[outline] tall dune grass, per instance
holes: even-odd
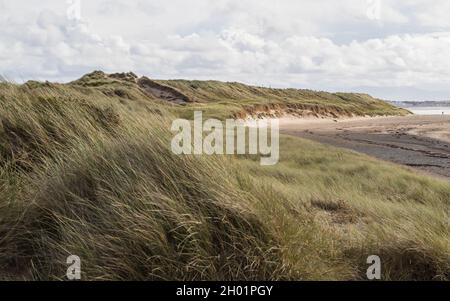
[[[67,267],[66,258],[75,254],[82,259],[82,280],[345,280],[364,279],[367,255],[380,255],[383,263],[383,279],[449,279],[450,269],[449,183],[416,174],[408,170],[361,155],[290,137],[282,137],[280,164],[272,167],[260,167],[258,158],[250,156],[234,158],[199,156],[174,156],[170,150],[170,114],[161,103],[118,95],[98,89],[66,85],[40,84],[14,85],[0,83],[0,278],[22,280],[64,280]]]
[[[383,280],[450,280],[450,182],[417,174],[408,169],[352,152],[292,137],[282,137],[280,164],[272,167],[260,168],[257,158],[240,159],[240,170],[247,170],[241,175],[247,180],[241,181],[243,190],[253,189],[255,198],[259,200],[259,215],[267,218],[271,228],[278,232],[274,235],[282,239],[284,261],[290,265],[297,279],[366,279],[367,257],[371,255],[381,256]]]
[[[1,96],[2,156],[0,207],[0,268],[3,278],[46,279],[65,279],[66,266],[65,259],[72,254],[82,258],[84,279],[109,280],[134,280],[277,279],[282,265],[278,257],[279,247],[274,237],[252,210],[247,193],[241,192],[220,158],[180,157],[171,154],[167,122],[157,114],[149,113],[145,110],[131,112],[100,99],[75,99],[65,96],[49,97],[55,92],[49,89],[45,98],[9,85]]]

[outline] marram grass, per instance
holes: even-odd
[[[179,107],[144,98],[138,90],[115,82],[113,88],[29,83],[25,85],[0,84],[0,280],[66,280],[66,257],[76,255],[82,259],[82,280],[364,280],[368,255],[380,255],[384,280],[450,279],[450,183],[416,174],[404,168],[350,152],[291,137],[281,137],[280,163],[272,167],[261,167],[257,157],[174,156],[170,150],[170,123]],[[182,107],[186,115],[193,108]]]

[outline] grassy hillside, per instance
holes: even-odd
[[[368,255],[381,255],[384,279],[450,279],[450,183],[419,175],[400,167],[350,152],[291,137],[281,137],[280,164],[270,167],[260,167],[258,158],[247,156],[228,157],[174,156],[170,150],[170,122],[176,113],[186,113],[196,106],[215,107],[220,100],[211,99],[185,103],[167,103],[167,99],[157,99],[135,84],[134,76],[112,79],[96,73],[68,85],[31,82],[25,85],[0,84],[0,279],[65,279],[67,256],[74,254],[82,258],[82,276],[84,280],[250,280],[365,279]],[[174,82],[171,86],[191,100],[193,96]],[[160,97],[182,99],[169,88]],[[220,105],[218,109],[209,111],[211,115],[231,113]],[[144,81],[143,87],[160,87]]]
[[[273,117],[287,114],[299,116],[328,117],[334,117],[392,115],[405,115],[410,113],[407,111],[365,94],[345,93],[333,93],[294,89],[275,89],[249,86],[238,83],[229,83],[214,81],[189,81],[183,80],[153,81],[146,78],[139,78],[132,73],[107,75],[98,71],[87,75],[69,85],[73,87],[81,87],[94,88],[101,91],[109,96],[131,99],[149,99],[171,104],[169,109],[173,114],[186,118],[192,118],[192,110],[202,110],[205,116],[223,119],[231,117],[244,118],[249,116],[256,117]],[[152,85],[150,90],[144,79]]]
[[[251,207],[250,196],[240,190],[236,181],[221,158],[182,157],[171,155],[169,125],[161,111],[154,112],[153,103],[139,105],[119,101],[96,93],[83,96],[78,90],[61,86],[33,88],[3,84],[0,89],[0,149],[0,279],[64,279],[67,266],[64,262],[70,253],[82,257],[84,279],[236,279],[279,278],[282,267],[276,242]]]
[[[275,89],[249,86],[238,83],[228,83],[213,81],[198,81],[172,80],[158,82],[175,88],[196,102],[189,107],[206,111],[208,115],[219,118],[224,118],[230,116],[244,118],[248,116],[257,117],[275,117],[287,114],[302,116],[323,117],[336,117],[391,115],[405,115],[409,112],[393,106],[381,100],[373,98],[367,94],[345,93],[334,93],[295,89]],[[183,115],[185,110],[179,108],[176,112]]]
[[[239,170],[246,170],[238,175],[242,190],[251,190],[257,202],[256,207],[258,213],[275,232],[274,237],[279,237],[282,248],[283,260],[290,267],[295,279],[364,279],[367,267],[366,260],[369,255],[379,255],[382,261],[384,280],[408,280],[412,279],[437,280],[450,280],[450,183],[419,175],[399,166],[374,159],[367,156],[288,136],[281,138],[280,163],[272,167],[260,167],[257,158],[239,159]]]

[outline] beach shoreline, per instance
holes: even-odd
[[[281,133],[313,140],[325,144],[348,149],[369,155],[384,160],[403,165],[441,177],[445,177],[450,180],[450,115],[411,115],[402,117],[397,116],[391,117],[362,117],[339,119],[318,119],[314,120],[308,119],[280,118],[280,125]]]

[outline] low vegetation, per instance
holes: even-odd
[[[163,84],[171,86],[182,92],[196,103],[188,105],[189,110],[182,108],[175,108],[176,114],[184,116],[188,115],[192,109],[204,110],[206,115],[221,119],[231,116],[238,118],[251,117],[255,118],[270,117],[279,117],[287,114],[302,117],[331,117],[335,118],[342,117],[365,116],[400,115],[410,114],[407,110],[397,108],[385,102],[365,94],[347,93],[333,93],[294,89],[277,89],[249,86],[239,83],[228,83],[213,81],[197,81],[172,80],[168,81],[159,81]]]
[[[169,86],[193,101],[188,103],[170,102],[166,98],[181,99],[168,88],[159,99],[137,84],[133,75],[110,78],[101,73],[95,73],[67,85],[31,82],[23,85],[0,83],[0,280],[63,280],[67,269],[66,258],[73,254],[82,258],[82,276],[84,280],[258,280],[365,279],[368,255],[381,255],[384,279],[450,279],[450,183],[416,174],[406,169],[354,153],[291,137],[282,137],[280,164],[263,168],[256,157],[174,156],[170,150],[170,120],[200,107],[208,110],[210,116],[223,117],[236,114],[246,106],[240,103],[259,103],[265,96],[243,91],[229,100],[236,104],[230,108],[220,100],[229,97],[223,90],[245,88],[239,84],[217,84],[217,99],[210,94],[215,88],[198,88],[198,95],[183,86],[188,82],[172,81]],[[378,114],[382,112],[405,113],[372,99],[375,107],[372,112],[361,100],[362,114]],[[326,106],[327,100],[305,95],[305,100],[298,98],[298,103]],[[357,108],[357,100],[340,101],[336,98],[336,106]],[[274,90],[278,93],[308,93],[301,92]],[[145,81],[146,88],[159,86]],[[210,82],[191,82],[203,86]],[[248,101],[240,98],[248,93]]]
[[[128,99],[148,99],[153,102],[162,101],[170,106],[169,111],[178,116],[191,119],[193,110],[202,110],[205,117],[212,117],[222,119],[233,117],[237,118],[256,117],[279,117],[285,115],[290,115],[304,117],[335,117],[398,115],[406,115],[410,113],[407,111],[365,94],[347,93],[333,93],[295,89],[276,89],[250,86],[239,83],[229,83],[214,81],[191,81],[181,80],[153,81],[145,77],[139,78],[132,73],[107,75],[102,72],[97,71],[86,75],[69,85],[76,88],[82,87],[93,88],[104,93],[109,96],[118,96]]]

